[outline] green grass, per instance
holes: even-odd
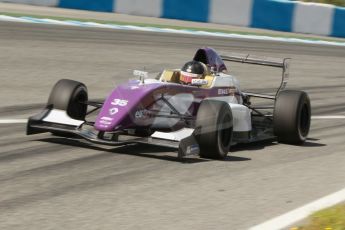
[[[151,24],[136,22],[130,22],[112,21],[106,20],[88,19],[84,19],[64,17],[55,16],[41,15],[34,15],[30,14],[16,13],[0,12],[0,15],[4,15],[16,17],[27,17],[40,18],[40,19],[44,18],[65,21],[70,21],[93,22],[105,24],[129,25],[144,27],[167,28],[181,30],[200,31],[213,32],[230,33],[244,35],[270,36],[270,37],[293,38],[312,40],[316,41],[319,40],[334,42],[338,42],[340,41],[335,39],[329,38],[321,38],[323,39],[308,36],[292,34],[290,35],[285,35],[266,32],[247,32],[232,30],[213,29],[205,27],[204,28],[186,27],[169,25]]]
[[[291,229],[306,230],[345,230],[345,204],[341,204],[336,206],[319,211],[315,213],[310,216],[309,221],[306,225],[297,228],[293,228]]]
[[[319,3],[332,4],[338,6],[345,7],[345,0],[302,0],[305,2],[315,2]]]

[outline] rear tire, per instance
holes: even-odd
[[[300,145],[304,143],[306,139],[310,129],[311,117],[311,111],[310,100],[306,92],[301,91],[289,90],[285,90],[280,92],[277,98],[275,103],[274,114],[274,134],[278,137],[278,141],[283,143]]]
[[[200,156],[202,157],[214,159],[224,159],[229,151],[232,139],[233,127],[233,120],[231,108],[228,103],[220,101],[210,100],[205,100],[201,102],[197,115],[196,122],[196,139],[199,145],[200,149]]]
[[[87,109],[87,105],[86,103],[88,99],[88,95],[86,86],[83,83],[71,80],[66,79],[62,79],[57,82],[54,86],[50,94],[48,101],[48,106],[52,106],[54,109],[65,110],[70,117],[74,119],[80,120],[84,120],[86,115]]]

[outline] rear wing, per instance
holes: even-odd
[[[280,91],[284,89],[285,89],[286,86],[288,82],[289,76],[290,58],[276,58],[260,57],[253,55],[233,54],[229,54],[231,55],[221,55],[222,60],[225,61],[237,62],[241,63],[259,65],[272,67],[281,68],[282,70],[282,78],[281,83],[274,97],[267,97],[270,98],[275,99]],[[255,96],[267,98],[266,96],[257,94],[252,94],[252,96]]]

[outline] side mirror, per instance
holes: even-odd
[[[142,78],[146,79],[144,78],[148,78],[148,72],[138,70],[134,70],[133,73],[134,76],[140,77],[140,79]]]
[[[148,77],[148,72],[138,70],[134,70],[133,73],[134,76],[138,76],[141,83],[142,84],[146,83],[145,82],[145,79],[149,78]]]

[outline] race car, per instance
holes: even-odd
[[[311,112],[310,99],[306,92],[293,90],[285,90],[289,74],[289,58],[279,59],[259,58],[249,55],[242,56],[234,55],[220,55],[212,48],[205,47],[197,50],[192,61],[188,62],[182,69],[165,69],[156,78],[149,78],[147,72],[135,70],[134,74],[138,78],[117,86],[104,101],[89,101],[87,88],[83,83],[72,80],[64,79],[57,82],[51,92],[46,107],[38,114],[30,117],[27,124],[27,135],[48,132],[64,137],[78,137],[94,143],[115,146],[137,143],[163,146],[176,148],[180,159],[192,155],[199,155],[204,158],[221,159],[225,158],[233,145],[268,140],[297,145],[304,144],[310,129]],[[268,95],[242,91],[236,78],[230,74],[225,64],[226,61],[282,68],[282,78],[281,83],[274,95]],[[269,101],[272,105],[252,105],[252,98],[259,98]],[[95,121],[89,121],[89,115],[98,112]]]

